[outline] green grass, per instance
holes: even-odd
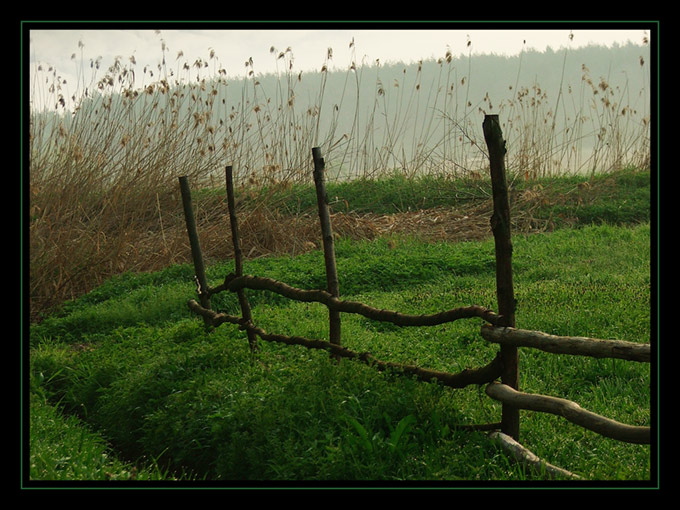
[[[578,176],[537,179],[528,183],[517,183],[515,187],[519,190],[538,187],[548,191],[549,200],[536,209],[533,214],[537,218],[551,218],[559,225],[585,225],[606,223],[611,224],[625,224],[650,221],[651,180],[649,172],[642,172],[632,169],[625,169],[608,174],[597,174],[591,177]]]
[[[378,214],[390,214],[410,210],[426,209],[488,197],[489,186],[470,179],[459,179],[453,180],[435,176],[424,176],[409,178],[401,174],[394,174],[377,180],[365,178],[348,181],[328,182],[327,189],[329,199],[334,209],[342,211],[371,212]],[[282,208],[291,211],[316,209],[316,197],[314,187],[293,185],[288,190],[276,191],[272,197],[272,202],[280,204]]]
[[[627,224],[633,222],[650,221],[650,172],[629,168],[613,172],[591,176],[581,175],[537,178],[526,181],[522,178],[510,178],[510,190],[513,197],[529,190],[542,192],[541,198],[532,214],[538,219],[553,219],[557,226],[598,223]],[[491,197],[490,180],[463,178],[451,179],[441,176],[425,176],[409,178],[399,173],[379,179],[358,179],[350,181],[328,182],[327,192],[333,211],[371,212],[378,214],[386,214],[439,207],[453,207],[459,209],[478,205]],[[307,185],[294,185],[283,190],[262,188],[262,196],[267,196],[267,203],[291,213],[316,210],[316,197],[314,188]],[[224,189],[205,192],[207,196],[224,196]]]
[[[250,354],[244,332],[225,324],[206,334],[201,320],[189,314],[185,301],[195,295],[191,267],[183,265],[152,274],[127,274],[116,277],[31,329],[30,371],[32,387],[67,416],[78,416],[124,459],[153,459],[156,473],[189,473],[198,478],[235,481],[298,480],[321,483],[338,480],[419,481],[535,480],[535,476],[512,463],[485,434],[456,426],[499,421],[501,407],[476,386],[454,391],[432,383],[424,383],[349,361],[333,364],[326,353],[260,341],[261,352]],[[645,223],[626,226],[600,225],[513,238],[518,327],[555,333],[648,342],[650,338],[650,227]],[[496,309],[493,240],[454,244],[417,242],[406,237],[365,242],[338,241],[336,249],[342,297],[408,313],[428,313],[474,303]],[[521,389],[572,399],[586,409],[634,425],[650,425],[650,366],[639,363],[561,356],[520,349]],[[343,313],[343,344],[356,351],[371,351],[377,358],[455,372],[487,363],[498,350],[479,336],[480,319],[427,328],[401,328]],[[541,458],[593,480],[649,480],[652,467],[649,446],[630,445],[603,438],[552,415],[521,412],[521,442]],[[328,332],[327,311],[322,305],[291,302],[271,293],[249,291],[255,322],[267,331],[326,339]],[[246,261],[245,273],[271,277],[302,288],[324,288],[323,256],[319,251],[295,257],[278,257]],[[208,280],[215,285],[234,267],[231,260],[208,267]],[[212,307],[238,314],[238,303],[232,295],[219,294]]]
[[[42,481],[144,481],[179,480],[173,475],[158,468],[152,460],[140,459],[139,468],[136,463],[122,462],[100,436],[85,423],[73,415],[65,415],[54,406],[49,404],[38,392],[30,394],[30,434],[31,440],[29,462],[29,476],[31,480]]]

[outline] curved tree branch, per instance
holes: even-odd
[[[386,310],[380,310],[359,302],[340,300],[324,290],[305,290],[292,287],[282,282],[268,278],[245,275],[240,277],[229,273],[222,285],[211,290],[211,294],[225,289],[234,292],[244,288],[272,291],[288,298],[304,302],[320,302],[334,311],[360,314],[370,319],[388,322],[401,326],[430,326],[437,325],[463,318],[479,317],[494,325],[502,322],[502,317],[489,309],[476,305],[457,308],[433,314],[412,315]]]
[[[626,425],[583,409],[577,404],[569,400],[548,396],[527,394],[513,389],[506,385],[499,383],[491,383],[486,388],[487,395],[494,399],[521,409],[543,412],[561,416],[573,423],[607,437],[630,443],[643,444],[649,444],[651,440],[650,428],[646,427]]]
[[[455,374],[422,368],[417,366],[382,361],[375,358],[368,352],[358,353],[336,344],[327,341],[310,339],[302,337],[268,333],[244,319],[204,308],[197,301],[192,299],[187,302],[189,308],[210,322],[214,327],[226,322],[238,325],[241,329],[257,334],[262,340],[284,343],[290,345],[301,345],[308,348],[328,350],[336,356],[354,359],[375,367],[379,370],[395,370],[418,378],[425,381],[437,380],[444,385],[454,388],[461,388],[473,384],[481,385],[489,383],[499,377],[501,372],[501,361],[497,355],[490,363],[482,367],[474,369],[467,369]]]

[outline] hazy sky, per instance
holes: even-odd
[[[349,42],[354,41],[354,58],[357,64],[365,63],[402,61],[409,63],[422,59],[443,57],[448,49],[456,56],[469,53],[518,54],[523,48],[541,50],[549,46],[556,50],[566,46],[574,48],[593,43],[607,45],[632,43],[641,44],[647,33],[641,28],[619,28],[616,23],[584,28],[577,26],[572,30],[562,25],[555,29],[539,24],[519,27],[512,24],[499,24],[497,29],[479,29],[473,24],[451,24],[449,29],[443,29],[441,25],[412,24],[408,29],[393,29],[353,24],[328,27],[312,23],[292,30],[286,24],[258,25],[256,29],[247,29],[249,25],[242,25],[235,29],[233,25],[225,25],[225,29],[202,29],[201,24],[173,25],[167,30],[159,23],[160,34],[152,29],[134,29],[135,25],[123,24],[120,29],[110,24],[100,27],[95,24],[70,25],[68,29],[56,29],[58,25],[44,24],[32,25],[28,57],[33,70],[35,62],[55,66],[61,76],[73,82],[81,53],[86,63],[102,56],[101,68],[106,69],[119,55],[127,65],[133,55],[138,70],[149,64],[154,70],[162,58],[161,41],[165,42],[167,63],[174,64],[179,51],[183,52],[183,61],[192,63],[198,58],[208,60],[211,48],[230,77],[245,76],[247,70],[243,63],[252,57],[256,73],[275,72],[277,61],[269,49],[274,46],[280,53],[290,46],[294,59],[294,70],[306,72],[320,70],[325,61],[328,48],[334,49],[331,66],[346,70],[353,59]],[[71,59],[75,52],[77,60]]]

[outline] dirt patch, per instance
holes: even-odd
[[[371,240],[388,235],[409,235],[427,242],[457,242],[482,240],[491,237],[490,218],[494,207],[490,198],[467,207],[443,207],[389,214],[346,212],[337,212],[330,214],[334,236],[356,240]],[[237,212],[243,253],[246,259],[250,259],[270,255],[294,255],[321,248],[321,238],[318,215],[311,213],[292,215],[283,214],[278,211],[260,208],[253,211],[243,210]],[[513,198],[512,228],[514,233],[532,233],[553,230],[552,221],[534,218],[532,212],[535,208],[546,203],[547,196],[541,189],[517,193]],[[234,256],[228,217],[225,213],[222,217],[214,217],[198,226],[202,249],[208,261],[223,260]],[[185,230],[177,231],[178,238],[173,245],[174,256],[185,262],[191,262],[189,246]]]

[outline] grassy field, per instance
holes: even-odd
[[[469,484],[478,481],[537,481],[541,478],[512,463],[485,434],[461,426],[500,421],[500,407],[477,386],[456,390],[380,371],[352,361],[331,362],[327,353],[260,341],[260,352],[250,354],[244,332],[225,324],[207,334],[200,319],[190,314],[185,301],[195,296],[192,266],[182,263],[157,272],[119,274],[30,328],[31,449],[31,479],[220,480],[239,484],[290,481],[323,485],[338,480],[421,483],[431,480]],[[628,172],[607,194],[598,186],[565,179],[517,188],[517,192],[552,190],[563,202],[532,202],[531,217],[544,226],[552,220],[554,231],[513,235],[517,327],[559,334],[649,342],[651,335],[649,173]],[[341,238],[336,245],[341,297],[407,313],[431,313],[472,303],[496,309],[493,241],[488,238],[469,242],[433,241],[402,234],[363,239]],[[652,378],[648,364],[553,355],[520,349],[520,384],[524,391],[572,399],[586,409],[628,424],[649,426]],[[370,351],[376,358],[454,372],[487,364],[498,350],[479,336],[479,318],[434,327],[402,328],[343,313],[343,343],[354,351]],[[592,481],[649,480],[655,468],[650,446],[630,445],[601,437],[554,416],[522,411],[520,441],[540,457]],[[322,305],[297,303],[268,292],[249,292],[255,323],[267,331],[322,339],[328,336],[327,310]],[[323,256],[318,249],[299,254],[246,260],[245,273],[274,278],[300,288],[325,288]],[[332,192],[358,210],[382,207],[377,194],[365,199],[347,185]],[[209,264],[208,279],[214,285],[233,269],[233,261],[226,259]],[[222,293],[213,300],[213,308],[239,315],[236,297]],[[45,421],[78,433],[56,436],[44,426]],[[102,467],[102,459],[123,458],[125,463]],[[383,201],[386,209],[399,202],[393,195]],[[296,206],[305,200],[305,192],[296,191]],[[433,193],[421,194],[430,202],[438,200]]]
[[[506,80],[498,80],[498,60],[492,59],[493,78],[482,73],[484,59],[454,58],[452,54],[408,67],[352,65],[339,74],[327,72],[330,53],[320,73],[304,75],[294,69],[292,49],[271,53],[288,71],[263,78],[247,63],[245,80],[228,79],[216,55],[191,66],[177,56],[175,76],[165,64],[166,46],[160,39],[163,63],[153,80],[131,59],[118,58],[108,70],[79,50],[80,89],[100,92],[78,99],[74,112],[66,112],[66,80],[51,66],[37,64],[30,94],[55,110],[31,112],[29,126],[30,166],[26,215],[30,335],[23,335],[30,451],[23,464],[31,480],[178,481],[214,480],[242,484],[288,482],[332,484],[337,480],[377,483],[538,481],[542,478],[517,466],[483,433],[464,426],[499,421],[501,407],[476,386],[454,391],[346,360],[336,365],[324,352],[263,342],[257,355],[249,352],[244,332],[226,324],[209,333],[185,305],[195,294],[191,257],[177,184],[179,174],[190,177],[200,238],[212,285],[234,269],[221,171],[233,161],[246,272],[310,289],[326,287],[311,170],[310,148],[320,146],[325,157],[342,297],[401,312],[425,313],[474,304],[496,309],[493,242],[490,238],[491,193],[480,129],[485,112],[501,113],[508,152],[518,327],[556,333],[649,342],[651,317],[650,172],[620,169],[650,167],[649,42],[619,54],[629,72],[611,64],[615,53],[563,51],[549,61],[529,52],[504,63]],[[651,374],[646,364],[573,358],[520,350],[521,389],[573,399],[587,409],[632,425],[650,425]],[[352,350],[369,351],[379,359],[453,372],[486,364],[499,349],[481,338],[479,318],[436,327],[400,328],[343,313],[343,343]],[[651,447],[606,440],[554,416],[522,411],[520,441],[534,453],[589,480],[649,480],[655,468]],[[322,305],[294,303],[274,294],[249,292],[255,323],[270,332],[327,338],[327,311]],[[215,309],[240,314],[235,296],[222,294],[212,301]],[[217,74],[199,81],[197,64],[208,64]],[[496,83],[504,91],[483,90],[469,83]]]

